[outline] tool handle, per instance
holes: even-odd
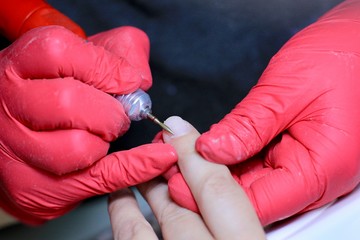
[[[151,113],[152,103],[150,97],[147,93],[140,89],[139,89],[134,92],[129,94],[123,95],[117,95],[115,98],[122,104],[127,115],[132,121],[139,121],[148,117],[148,113]]]

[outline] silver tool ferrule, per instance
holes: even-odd
[[[140,120],[148,118],[148,113],[151,113],[152,103],[150,97],[147,93],[140,89],[139,89],[134,92],[129,94],[122,95],[118,95],[115,97],[122,105],[126,113],[130,120],[135,121],[140,121]]]

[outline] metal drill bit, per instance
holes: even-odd
[[[157,119],[151,112],[152,103],[150,97],[147,93],[140,89],[139,89],[134,92],[129,94],[121,95],[115,95],[115,97],[122,105],[126,113],[130,120],[135,121],[139,121],[145,118],[147,118],[157,124],[166,131],[172,134],[174,134],[172,130],[166,125]]]
[[[174,133],[167,125],[163,123],[156,117],[151,113],[149,112],[145,113],[147,114],[147,118],[149,119],[160,126],[163,129],[171,134],[175,134]]]

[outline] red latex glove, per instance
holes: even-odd
[[[81,27],[69,18],[54,8],[43,0],[0,0],[0,30],[1,34],[5,36],[12,41],[18,38],[23,34],[29,30],[41,26],[54,25],[58,25],[63,26],[80,36],[85,38],[85,33]]]
[[[316,22],[294,36],[272,59],[257,84],[237,106],[217,124],[213,125],[209,132],[204,133],[197,141],[196,148],[209,161],[229,165],[234,177],[245,191],[252,202],[263,225],[268,224],[295,214],[319,207],[353,190],[360,178],[360,58],[360,33],[359,29],[360,15],[360,1],[354,0],[344,2],[326,14]],[[177,174],[170,179],[169,185],[172,196],[178,203],[196,211],[196,206],[181,175]]]
[[[73,208],[82,200],[95,195],[111,192],[117,189],[144,182],[160,174],[176,162],[176,156],[171,146],[163,144],[149,144],[126,151],[114,153],[106,156],[110,142],[120,136],[128,129],[130,122],[117,100],[110,95],[128,93],[140,88],[147,90],[152,82],[148,64],[149,44],[147,36],[139,30],[129,27],[124,27],[101,33],[91,37],[86,41],[63,27],[53,26],[34,29],[26,33],[9,47],[0,52],[0,170],[0,207],[27,224],[37,224],[64,214]]]

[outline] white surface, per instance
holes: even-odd
[[[276,224],[267,230],[267,239],[270,240],[317,240],[321,239],[332,240],[344,239],[348,240],[353,239],[360,239],[360,186],[358,186],[352,193],[329,204],[323,207],[303,214],[293,219]]]

